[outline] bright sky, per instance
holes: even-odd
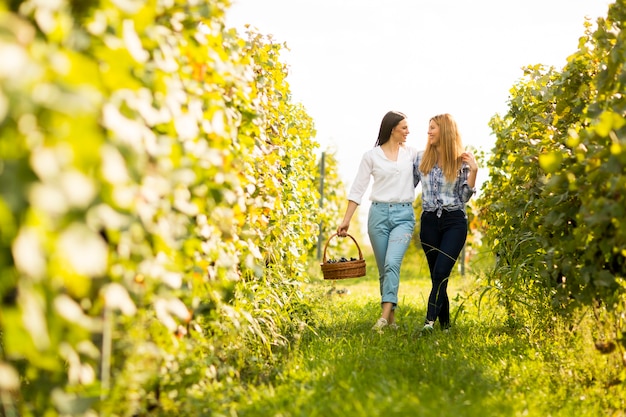
[[[584,34],[585,16],[595,23],[597,17],[605,17],[611,1],[605,0],[254,0],[232,0],[233,4],[227,15],[227,25],[243,30],[243,24],[249,24],[288,47],[283,53],[283,60],[290,68],[288,78],[294,102],[301,102],[314,121],[321,150],[336,149],[341,175],[348,188],[351,184],[363,153],[374,145],[382,117],[388,110],[399,110],[408,115],[410,132],[408,144],[422,150],[425,146],[428,121],[435,114],[450,113],[456,118],[465,145],[489,151],[495,142],[487,123],[495,113],[506,113],[510,87],[522,77],[522,66],[538,64],[552,65],[560,69],[565,65],[567,57],[576,51],[579,38]],[[360,217],[364,218],[368,204],[360,208]],[[487,173],[485,168],[479,175],[481,182],[486,179]]]

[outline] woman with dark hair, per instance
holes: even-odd
[[[414,186],[422,182],[422,205],[423,211],[420,223],[420,239],[429,267],[432,285],[429,297],[425,322],[422,332],[433,330],[434,323],[438,318],[443,331],[450,327],[450,309],[447,291],[448,279],[466,240],[468,229],[466,210],[466,204],[475,192],[475,185],[478,168],[475,158],[471,152],[465,152],[455,120],[448,114],[441,114],[431,118],[429,122],[427,146],[424,151],[418,153],[414,166]]]
[[[400,267],[414,230],[415,218],[412,205],[415,197],[415,190],[413,184],[413,162],[417,155],[417,150],[405,145],[409,130],[406,115],[396,111],[390,111],[383,118],[375,146],[363,155],[355,180],[348,195],[348,205],[343,220],[336,231],[339,236],[346,236],[351,219],[373,177],[373,182],[370,198],[372,202],[368,215],[368,232],[378,268],[380,288],[382,314],[371,330],[382,332],[385,327],[397,328],[394,318],[394,311],[398,301],[399,277]]]

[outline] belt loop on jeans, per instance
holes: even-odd
[[[390,207],[396,206],[405,207],[412,207],[412,203],[406,202],[399,203],[385,202],[372,202],[372,205],[387,205]]]

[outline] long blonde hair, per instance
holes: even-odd
[[[450,114],[440,114],[429,119],[438,125],[440,134],[439,139],[439,145],[442,149],[442,161],[438,161],[438,152],[428,141],[419,168],[422,173],[429,173],[437,162],[442,170],[447,181],[451,182],[455,180],[462,165],[461,155],[464,150],[460,134],[458,130],[456,122]]]

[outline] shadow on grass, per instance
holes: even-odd
[[[388,329],[381,335],[370,330],[379,313],[379,305],[375,300],[359,303],[333,296],[320,308],[320,324],[304,337],[293,361],[274,384],[269,395],[260,397],[240,411],[240,416],[255,415],[306,416],[343,416],[350,415],[373,416],[498,416],[514,414],[512,407],[504,398],[496,370],[499,359],[508,356],[513,344],[510,338],[499,336],[501,330],[460,323],[448,334],[438,330],[427,336],[419,336],[424,310],[408,305],[396,312],[401,327],[395,331]]]

